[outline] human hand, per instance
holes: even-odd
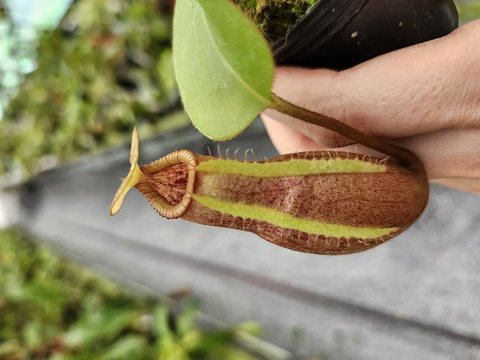
[[[446,37],[393,52],[379,57],[342,72],[323,69],[278,68],[273,92],[289,101],[306,108],[335,118],[365,132],[411,150],[421,159],[425,166],[430,180],[461,190],[480,193],[480,46],[480,20],[466,25]],[[376,155],[374,151],[361,146],[340,135],[316,126],[309,124],[272,110],[267,110],[262,115],[272,141],[281,153],[330,149]]]

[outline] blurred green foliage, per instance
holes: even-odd
[[[459,10],[459,12],[460,18],[462,23],[465,23],[480,18],[480,0],[457,0],[457,6]]]
[[[196,308],[190,303],[183,307],[181,311],[171,312],[167,306],[155,300],[131,296],[122,291],[115,285],[56,256],[45,248],[37,246],[30,242],[17,230],[0,231],[0,359],[11,360],[33,359],[72,360],[158,359],[162,360],[215,359],[253,360],[257,358],[234,344],[234,339],[243,332],[258,334],[258,326],[247,323],[228,330],[205,331],[196,326]]]
[[[49,163],[64,162],[78,154],[121,143],[135,125],[140,124],[140,131],[144,133],[156,130],[165,113],[178,105],[178,99],[171,57],[171,11],[166,0],[80,0],[75,2],[60,25],[54,32],[43,32],[38,40],[37,70],[28,76],[17,94],[11,101],[0,124],[0,174],[19,168],[25,177],[44,168],[46,155]],[[175,122],[186,123],[185,117],[175,116]]]

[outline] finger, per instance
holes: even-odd
[[[320,69],[315,70],[289,67],[277,68],[274,86],[274,93],[297,105],[351,124],[350,117],[345,113],[345,109],[351,110],[351,104],[345,96],[341,92],[337,91],[337,84],[340,74],[332,70]],[[268,109],[261,114],[263,119],[275,120],[297,131],[318,143],[322,143],[328,147],[341,146],[352,142],[339,134],[294,118],[271,109]]]
[[[267,131],[273,144],[281,154],[312,151],[312,150],[339,151],[362,154],[378,158],[385,158],[385,154],[380,153],[365,146],[359,144],[355,144],[338,147],[337,146],[333,147],[325,146],[316,142],[298,131],[293,130],[288,126],[271,119],[265,118],[264,121]]]
[[[479,179],[475,178],[444,178],[440,179],[434,180],[434,182],[440,185],[448,187],[467,192],[470,192],[475,194],[480,195],[480,183]]]
[[[280,153],[291,153],[308,151],[318,149],[321,147],[326,147],[310,138],[299,131],[293,129],[287,125],[276,121],[267,117],[263,117],[264,123],[270,138],[273,144]]]
[[[409,149],[420,157],[426,168],[429,178],[433,180],[445,178],[468,178],[480,180],[480,129],[451,129],[439,131],[434,133],[416,136],[395,141],[396,144]]]

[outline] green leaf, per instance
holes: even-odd
[[[67,345],[72,347],[83,346],[97,342],[102,339],[112,339],[119,334],[123,330],[132,324],[134,320],[138,317],[138,313],[135,309],[121,308],[116,308],[105,306],[92,313],[84,314],[84,317],[80,318],[64,335],[64,343]]]
[[[129,359],[137,359],[154,358],[150,353],[150,357],[146,354],[149,349],[146,339],[138,335],[127,335],[120,339],[107,349],[105,353],[101,355],[101,360],[119,360],[128,358]]]
[[[259,113],[271,102],[270,95],[273,83],[274,71],[274,61],[269,45],[253,23],[228,0],[177,0],[174,21],[173,47],[175,72],[181,96],[186,110],[196,127],[207,137],[217,140],[226,140],[234,137],[247,128]]]
[[[196,318],[198,313],[196,304],[192,303],[181,313],[177,316],[176,325],[178,336],[182,337],[190,331],[195,328]]]

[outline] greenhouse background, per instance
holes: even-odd
[[[257,158],[270,157],[276,153],[260,121],[236,140],[219,145],[203,137],[192,127],[181,106],[172,66],[171,35],[172,0],[92,0],[56,1],[0,0],[0,226],[6,229],[0,231],[0,359],[248,359],[480,359],[480,313],[477,302],[480,286],[478,278],[480,201],[476,196],[434,186],[431,204],[419,223],[388,246],[364,254],[338,258],[320,258],[269,246],[249,234],[204,228],[182,222],[170,223],[158,217],[137,194],[128,198],[129,205],[115,218],[108,217],[108,207],[120,179],[128,168],[129,136],[136,125],[142,140],[141,159],[145,163],[181,147],[200,153],[225,153],[226,149],[255,149]],[[458,2],[462,22],[480,18],[480,4],[477,0]]]

